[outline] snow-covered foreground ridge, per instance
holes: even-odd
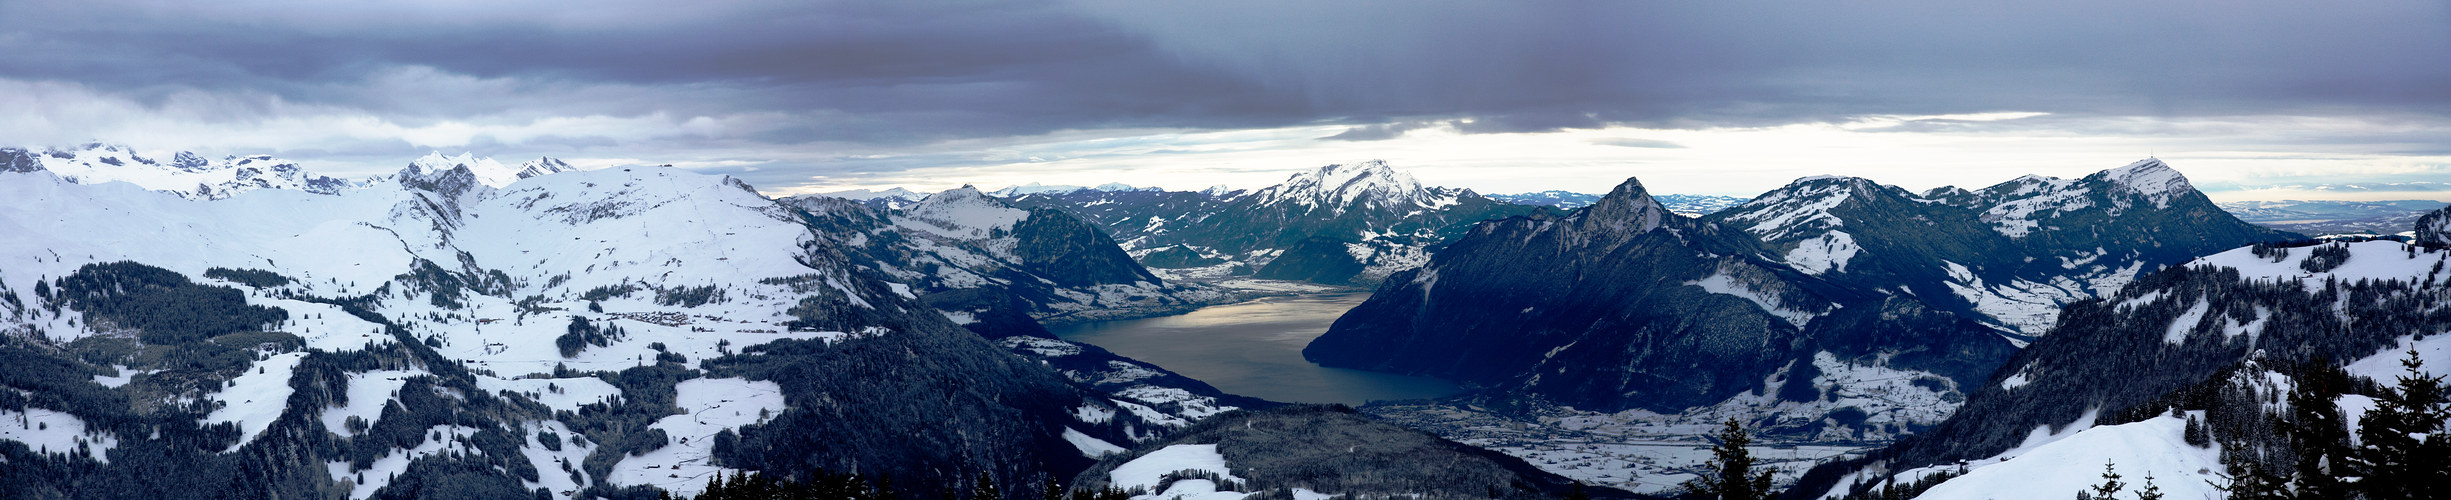
[[[254,189],[202,197],[122,182],[75,183],[49,167],[0,172],[0,281],[0,344],[13,367],[52,366],[55,373],[13,373],[7,384],[52,400],[0,394],[0,408],[39,412],[43,430],[0,434],[0,449],[87,457],[214,470],[212,463],[247,467],[259,476],[220,476],[269,497],[345,485],[354,497],[432,487],[452,470],[482,470],[473,488],[562,494],[646,485],[686,493],[742,462],[720,458],[733,443],[845,432],[847,425],[793,417],[834,403],[813,394],[900,390],[932,395],[892,401],[873,395],[839,394],[872,406],[932,408],[964,415],[826,407],[828,413],[890,427],[899,419],[932,419],[959,438],[940,451],[1025,461],[1041,447],[1078,460],[1078,442],[1130,442],[1156,425],[968,333],[921,304],[909,286],[882,280],[872,266],[837,250],[869,236],[817,227],[806,212],[768,199],[738,180],[668,168],[632,167],[576,172],[554,161],[511,168],[480,158],[431,155],[384,180],[338,190]],[[266,321],[216,329],[164,322],[161,312],[206,305],[265,315]],[[955,368],[995,372],[992,381],[943,389]],[[913,367],[890,372],[841,371],[892,355]],[[210,453],[188,456],[171,442],[202,442]],[[879,446],[839,452],[855,463]],[[65,377],[35,387],[25,377]]]

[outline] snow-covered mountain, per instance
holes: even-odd
[[[2074,181],[2029,177],[1977,192],[1944,189],[1921,195],[1856,177],[1809,177],[1699,220],[1670,213],[1631,179],[1599,202],[1562,217],[1536,215],[1482,223],[1432,256],[1425,266],[1393,276],[1305,350],[1306,357],[1323,365],[1442,377],[1488,388],[1474,401],[1534,402],[1600,412],[1640,410],[1662,415],[1728,414],[1786,436],[1879,439],[1938,421],[2017,350],[2016,346],[2052,326],[2060,307],[2116,291],[2138,272],[2258,241],[2288,238],[2227,217],[2165,166],[2148,160]]]
[[[433,155],[409,165],[390,182],[323,195],[277,188],[203,203],[120,183],[81,185],[44,171],[0,173],[0,249],[0,384],[0,416],[30,428],[0,427],[0,457],[61,473],[8,478],[13,491],[40,494],[79,492],[215,492],[245,497],[418,496],[453,491],[481,497],[530,497],[535,491],[615,497],[642,486],[691,493],[713,475],[740,468],[793,476],[831,469],[891,478],[912,494],[990,474],[1007,485],[1078,471],[1103,451],[1160,435],[1202,408],[1198,394],[1153,394],[1176,413],[1102,390],[964,329],[856,248],[895,234],[844,230],[805,208],[768,199],[738,180],[666,168],[617,168],[516,179],[520,171],[481,159]],[[1025,264],[1034,248],[1026,216],[1003,235],[944,237],[980,247],[1001,240]],[[968,224],[970,213],[948,207],[935,220]]]
[[[2106,459],[2132,484],[2151,473],[2168,493],[2184,498],[2230,482],[2228,464],[2252,464],[2266,471],[2289,471],[2300,456],[2283,429],[2316,424],[2295,420],[2293,389],[2320,375],[2309,363],[2336,363],[2352,378],[2375,382],[2326,383],[2349,393],[2331,401],[2350,423],[2374,406],[2374,389],[2407,374],[2400,361],[2413,349],[2434,374],[2451,361],[2451,298],[2445,294],[2451,251],[2384,240],[2246,246],[2145,275],[2113,296],[2070,305],[2058,326],[1992,375],[1954,416],[1918,439],[1817,470],[1802,486],[1813,492],[1868,495],[1877,484],[1924,484],[1921,498],[2060,498],[2098,479]]]
[[[1652,198],[1671,211],[1689,217],[1700,217],[1744,203],[1748,199],[1728,196],[1670,194],[1657,194]],[[1516,204],[1548,206],[1564,210],[1579,208],[1598,200],[1603,195],[1552,190],[1528,193],[1489,195],[1493,199]]]
[[[1544,402],[1598,412],[1634,410],[1670,415],[1730,404],[1780,434],[1880,437],[1945,416],[1959,385],[1970,385],[2015,351],[2008,341],[1980,324],[1924,306],[1910,295],[1846,289],[1765,257],[1764,245],[1740,230],[1668,212],[1631,178],[1597,203],[1564,216],[1536,215],[1483,223],[1438,252],[1426,266],[1396,274],[1303,351],[1306,358],[1323,365],[1436,376],[1488,388],[1478,399],[1513,402]],[[1849,406],[1874,417],[1824,424],[1824,417]],[[1893,383],[1853,384],[1860,380],[1888,380]]]
[[[1804,272],[1867,289],[1903,289],[1931,299],[1935,308],[1964,313],[2021,335],[2036,335],[2052,326],[2060,305],[2114,292],[2141,272],[2251,242],[2287,239],[2294,236],[2254,226],[2229,215],[2191,188],[2185,177],[2158,160],[2148,159],[2078,179],[2026,176],[1973,192],[1945,186],[1920,195],[1867,179],[1825,176],[1802,179],[1707,218],[1752,234],[1770,246],[1777,259]]]
[[[491,158],[477,157],[472,153],[464,153],[454,156],[445,156],[436,151],[415,160],[393,178],[400,182],[429,182],[456,169],[466,169],[478,183],[494,188],[503,188],[519,180],[556,173],[579,170],[558,159],[543,157],[514,166],[506,166]]]
[[[1162,191],[1162,189],[1151,187],[1138,187],[1121,183],[1107,183],[1092,187],[1088,187],[1065,185],[1045,185],[1034,182],[1021,185],[1011,186],[993,191],[988,193],[998,197],[1011,197],[1027,194],[1058,194],[1086,190],[1109,192],[1140,191]]]
[[[0,172],[48,171],[70,182],[85,184],[125,182],[148,189],[173,193],[185,198],[201,200],[223,199],[242,192],[262,189],[286,189],[322,194],[332,194],[355,187],[354,183],[313,173],[294,163],[263,155],[226,157],[215,162],[190,152],[177,152],[166,162],[142,156],[126,146],[95,143],[76,149],[55,149],[38,152],[17,148],[0,148]]]
[[[1002,299],[1017,298],[1021,313],[1052,321],[1070,321],[1178,310],[1229,298],[1230,294],[1199,285],[1168,284],[1138,264],[1098,228],[1060,211],[1044,208],[1022,208],[967,186],[935,194],[901,209],[881,209],[862,203],[820,196],[786,198],[784,202],[820,215],[842,231],[868,234],[843,250],[860,253],[878,262],[877,270],[900,282],[912,284],[923,295],[954,314],[971,317],[1009,306]],[[946,293],[965,290],[990,290],[990,295]]]
[[[1023,194],[1010,199],[1018,205],[1059,209],[1100,225],[1129,251],[1144,258],[1156,252],[1197,254],[1168,260],[1220,262],[1211,266],[1168,271],[1185,276],[1215,276],[1238,274],[1336,284],[1371,283],[1395,271],[1419,265],[1430,250],[1478,221],[1543,210],[1547,208],[1502,203],[1463,189],[1423,186],[1419,181],[1379,160],[1325,166],[1292,174],[1285,182],[1253,190],[1211,190],[1199,192],[1077,190],[1064,193]]]

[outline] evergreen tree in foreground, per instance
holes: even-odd
[[[2280,423],[2280,427],[2287,430],[2290,444],[2297,457],[2294,467],[2293,488],[2298,498],[2348,498],[2353,484],[2339,475],[2349,473],[2348,431],[2336,401],[2347,389],[2349,384],[2347,374],[2327,361],[2318,360],[2301,366],[2296,375],[2288,398],[2292,409],[2292,421]]]
[[[2242,454],[2225,454],[2225,473],[2228,484],[2220,488],[2230,500],[2288,500],[2293,498],[2286,487],[2287,479],[2267,470]],[[2229,442],[2224,449],[2246,449],[2247,445],[2242,442]]]
[[[1772,474],[1767,470],[1754,475],[1751,470],[1755,462],[1747,448],[1751,438],[1736,419],[1731,418],[1725,422],[1723,430],[1718,436],[1719,444],[1713,447],[1714,458],[1701,476],[1684,484],[1689,494],[1709,499],[1728,500],[1766,500],[1777,496],[1771,490]]]
[[[2116,473],[2112,461],[2106,460],[2104,473],[2102,473],[2103,483],[2093,486],[2090,491],[2080,493],[2079,497],[2101,500],[2111,500],[2116,498],[2115,494],[2125,488],[2125,483],[2120,480],[2122,476]]]
[[[2411,349],[2402,363],[2408,373],[2398,378],[2396,387],[2386,388],[2376,399],[2376,407],[2364,414],[2357,430],[2361,446],[2356,452],[2356,470],[2362,478],[2356,487],[2370,498],[2379,499],[2439,498],[2451,485],[2451,470],[2451,443],[2444,439],[2446,404],[2442,377],[2426,375],[2416,350]]]

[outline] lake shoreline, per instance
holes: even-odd
[[[1242,301],[1195,308],[1179,314],[1121,320],[1093,321],[1049,325],[1050,331],[1064,340],[1092,345],[1202,381],[1228,393],[1288,403],[1340,403],[1358,406],[1371,401],[1434,399],[1462,393],[1461,386],[1441,379],[1318,366],[1302,358],[1300,351],[1346,311],[1368,299],[1370,291],[1340,287],[1318,287],[1314,289],[1274,293]]]

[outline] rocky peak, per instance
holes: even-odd
[[[182,170],[193,172],[208,170],[212,167],[212,162],[192,152],[180,151],[174,155],[171,166]]]
[[[1573,215],[1577,228],[1586,231],[1606,230],[1611,232],[1636,233],[1646,232],[1659,227],[1670,218],[1675,216],[1653,198],[1636,178],[1629,178],[1597,201]]]
[[[1314,208],[1328,208],[1339,212],[1357,202],[1367,202],[1382,207],[1392,207],[1407,204],[1423,206],[1437,206],[1442,196],[1427,189],[1409,174],[1397,171],[1380,159],[1360,162],[1330,165],[1293,175],[1283,183],[1263,189],[1260,193],[1266,203],[1291,203]]]
[[[0,148],[0,172],[13,172],[22,173],[43,170],[42,162],[31,152],[22,148]]]
[[[418,177],[431,179],[448,173],[456,168],[467,170],[477,182],[490,187],[498,188],[506,186],[522,177],[520,171],[509,168],[490,158],[475,157],[473,153],[465,152],[455,156],[445,156],[438,152],[431,152],[425,156],[412,161],[407,170],[402,171],[404,184],[411,173]]]
[[[2170,200],[2195,190],[2182,174],[2156,158],[2149,158],[2121,167],[2107,170],[2088,177],[2089,182],[2099,178],[2121,189],[2138,194],[2153,202],[2157,208],[2168,208]]]
[[[542,157],[521,164],[516,174],[517,178],[522,179],[563,172],[574,171],[578,169],[561,160],[549,157]]]
[[[2416,243],[2433,246],[2451,246],[2451,206],[2427,214],[2419,218],[2416,224],[2415,233]]]

